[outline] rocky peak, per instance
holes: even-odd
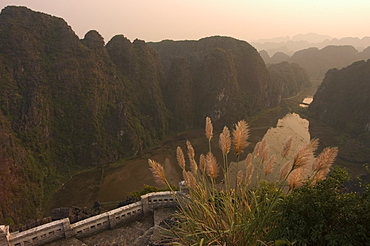
[[[104,40],[102,36],[95,30],[91,30],[85,34],[84,39],[81,40],[84,45],[91,49],[100,49],[104,47]]]

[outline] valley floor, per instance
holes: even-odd
[[[152,159],[157,161],[164,165],[167,177],[173,185],[177,185],[181,180],[181,169],[178,167],[176,159],[176,149],[179,145],[185,152],[186,148],[186,140],[191,141],[197,155],[208,152],[208,141],[205,137],[204,133],[204,129],[192,129],[169,137],[160,145],[144,151],[140,156],[130,159],[119,161],[115,163],[84,172],[74,176],[57,191],[49,202],[45,212],[48,217],[52,208],[77,206],[82,207],[86,206],[90,207],[97,201],[104,205],[106,209],[112,209],[121,201],[125,200],[131,192],[143,189],[144,185],[156,185],[148,166],[148,159]],[[249,140],[250,144],[246,149],[245,154],[251,152],[257,142],[261,140],[264,135],[270,127],[275,127],[278,120],[282,118],[289,112],[295,112],[301,115],[301,117],[307,117],[307,109],[299,106],[303,99],[314,94],[322,80],[320,79],[312,80],[312,87],[306,88],[294,97],[284,99],[279,107],[264,110],[250,120],[250,136]],[[320,143],[319,150],[321,151],[324,147],[331,146],[339,146],[338,138],[341,134],[337,131],[313,119],[309,119],[310,123],[309,131],[310,129],[311,138],[320,138]],[[363,165],[351,163],[338,158],[335,164],[347,168],[350,173],[355,176],[367,173]],[[217,136],[222,129],[215,129],[214,138],[212,141],[212,148],[217,159],[222,160],[221,153],[217,153],[218,147],[218,141]]]

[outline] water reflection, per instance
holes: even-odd
[[[276,127],[270,128],[263,137],[266,141],[269,147],[270,147],[269,156],[274,155],[276,156],[276,165],[273,172],[269,177],[270,180],[278,180],[280,175],[280,170],[283,165],[288,161],[292,161],[292,155],[290,157],[283,159],[280,154],[283,147],[288,138],[292,137],[293,141],[291,153],[293,153],[299,148],[309,143],[310,141],[309,125],[309,121],[300,117],[297,113],[289,113],[283,118],[278,120]],[[231,176],[235,175],[240,170],[245,170],[245,161],[242,161],[238,163],[231,163],[230,166]],[[256,166],[257,172],[262,173],[261,167]],[[252,177],[252,179],[252,184],[254,181]]]
[[[293,138],[293,142],[296,147],[308,143],[310,140],[309,125],[309,121],[300,117],[297,113],[289,113],[283,118],[278,120],[276,127],[269,129],[266,133],[264,137],[269,145],[271,150],[274,154],[280,153],[282,147],[286,141],[290,136]]]
[[[307,97],[301,102],[299,106],[302,107],[308,107],[311,103],[313,101],[313,97]]]

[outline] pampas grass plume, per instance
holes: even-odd
[[[203,154],[201,154],[199,160],[199,165],[201,166],[199,166],[202,173],[205,173],[207,168],[206,159],[205,155]]]
[[[264,168],[263,166],[264,171],[266,177],[269,173],[271,173],[275,165],[276,160],[276,156],[274,155],[272,155],[267,161],[264,166]]]
[[[257,143],[254,148],[253,152],[255,156],[258,156],[260,145],[261,147],[261,142],[260,141],[258,142]]]
[[[186,142],[188,153],[189,159],[194,159],[195,155],[195,152],[193,147],[190,142],[190,141],[187,140]]]
[[[332,165],[333,164],[338,152],[338,148],[337,147],[331,148],[332,147],[328,147],[324,149],[315,160],[313,163],[312,170],[316,172],[318,172],[321,170],[325,169],[329,169]]]
[[[287,176],[291,170],[292,169],[292,165],[290,161],[287,161],[283,167],[282,168],[280,172],[280,179],[283,180],[287,178]]]
[[[293,140],[292,136],[290,136],[285,143],[282,149],[281,154],[281,155],[283,159],[287,157],[290,153],[292,145]]]
[[[240,187],[242,183],[243,179],[243,171],[241,170],[239,170],[237,174],[237,187]]]
[[[212,139],[213,135],[213,126],[210,118],[208,117],[206,117],[206,125],[205,130],[207,139],[210,141]]]
[[[243,149],[247,147],[249,143],[247,142],[249,135],[249,128],[247,123],[243,120],[241,120],[235,125],[235,129],[233,131],[233,141],[236,153],[237,156],[245,150]]]
[[[183,169],[181,170],[185,170],[185,159],[184,154],[181,148],[178,146],[176,151],[176,155],[179,166]]]
[[[266,159],[267,160],[269,153],[269,148],[267,144],[265,145],[263,150],[261,150],[261,162],[264,163],[265,163]]]
[[[195,188],[196,184],[196,180],[192,172],[190,172],[184,171],[183,174],[184,179],[186,184],[191,188]]]
[[[305,166],[309,163],[310,159],[313,155],[315,150],[316,150],[318,145],[318,140],[316,139],[314,139],[310,141],[310,143],[305,146],[301,147],[296,153],[294,156],[292,167],[293,170]]]
[[[251,180],[252,174],[253,176],[254,167],[252,161],[252,155],[250,152],[247,156],[246,161],[246,180],[247,184],[249,184]]]
[[[213,155],[212,152],[208,152],[208,154],[206,156],[207,174],[208,176],[212,178],[216,178],[218,176],[219,172],[219,167],[217,163],[216,159]]]
[[[258,149],[258,155],[261,156],[262,156],[263,152],[267,146],[267,142],[265,138],[261,141],[261,143]]]
[[[219,141],[219,146],[222,151],[223,154],[226,155],[229,153],[231,146],[230,130],[225,126],[223,129],[222,133],[220,134]]]
[[[289,187],[290,190],[297,189],[295,188],[300,188],[303,184],[304,180],[305,170],[304,168],[300,168],[292,171],[288,177],[287,180]]]
[[[149,159],[148,162],[151,171],[154,177],[156,182],[161,185],[166,184],[166,180],[163,166],[161,165],[157,162],[153,160]]]
[[[186,141],[188,151],[188,155],[190,162],[190,167],[192,172],[195,173],[197,172],[198,168],[197,164],[194,157],[195,157],[195,152],[193,147],[190,142],[191,141]]]

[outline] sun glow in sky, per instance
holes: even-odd
[[[122,34],[132,40],[138,38],[147,41],[160,41],[165,39],[182,40],[196,40],[204,37],[216,35],[229,36],[248,41],[285,36],[291,36],[313,32],[338,38],[351,36],[360,38],[370,35],[369,27],[370,23],[370,0],[364,0],[104,0],[1,0],[0,5],[1,9],[8,5],[15,5],[26,6],[31,9],[63,18],[81,38],[90,30],[97,30],[104,38],[107,43],[115,34]]]

